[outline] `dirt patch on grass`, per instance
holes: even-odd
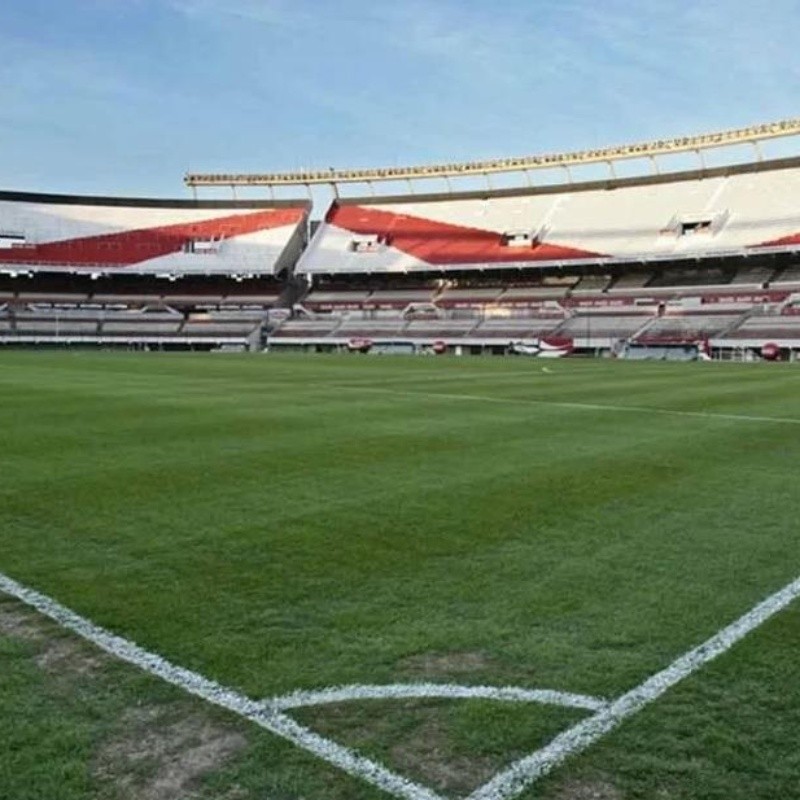
[[[41,668],[60,675],[84,675],[106,663],[109,659],[103,652],[58,628],[49,620],[37,612],[15,601],[0,602],[0,634],[36,645],[35,663]]]
[[[494,661],[488,654],[480,651],[453,651],[441,653],[423,653],[408,657],[398,663],[398,668],[406,675],[424,678],[438,678],[456,676],[462,676],[485,671],[495,666]]]
[[[120,734],[101,745],[93,763],[93,771],[98,778],[113,787],[113,796],[122,800],[185,800],[197,796],[196,791],[205,775],[218,769],[229,759],[244,749],[247,744],[244,736],[186,707],[148,705],[128,709],[123,715],[119,726]],[[52,676],[53,684],[63,692],[92,691],[92,687],[105,692],[109,686],[109,679],[102,669],[114,660],[101,650],[58,627],[47,618],[15,601],[0,601],[0,635],[29,643],[33,662],[42,670]],[[246,791],[233,786],[219,800],[241,800],[249,795]]]
[[[76,675],[85,675],[101,667],[109,660],[105,653],[97,650],[82,642],[67,638],[52,638],[47,640],[43,650],[35,657],[36,664],[41,668],[51,672],[62,674],[68,673]]]
[[[122,721],[120,735],[102,746],[96,760],[95,775],[114,785],[120,800],[186,800],[194,796],[203,776],[218,769],[232,757],[244,749],[246,741],[242,735],[196,714],[176,714],[174,710],[155,707],[145,707],[129,711]],[[225,797],[245,797],[246,793],[234,789]]]
[[[493,759],[479,756],[453,755],[447,732],[439,719],[430,718],[417,727],[412,738],[393,746],[390,751],[392,765],[402,774],[411,775],[441,792],[459,795],[467,794],[491,778],[498,768]]]
[[[618,789],[608,782],[602,780],[598,781],[571,781],[563,785],[559,791],[554,795],[554,800],[624,800],[622,793]]]
[[[41,620],[36,613],[13,601],[0,601],[0,635],[11,637],[33,642],[39,642],[45,639],[46,635]]]
[[[344,703],[300,710],[295,716],[314,731],[365,754],[370,754],[400,774],[427,785],[446,796],[465,796],[486,781],[505,765],[502,758],[458,751],[454,741],[446,703],[426,699],[356,704]]]

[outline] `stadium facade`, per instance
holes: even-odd
[[[342,198],[338,192],[320,223],[311,226],[309,200],[157,200],[0,193],[0,343],[7,346],[68,345],[180,348],[390,349],[481,353],[578,351],[644,357],[690,357],[706,349],[726,357],[797,356],[800,345],[800,158],[762,160],[696,169],[616,177],[615,158],[649,157],[668,149],[669,142],[657,142],[650,153],[640,145],[589,153],[585,160],[610,164],[608,178],[512,188]],[[186,176],[190,185],[306,184],[423,178],[400,170],[386,178],[385,171],[264,176]],[[579,154],[563,154],[557,158],[498,162],[520,170],[574,164]],[[729,133],[675,140],[680,151],[716,146]],[[777,132],[762,125],[743,142],[796,132],[786,125]],[[438,170],[445,178],[472,170],[472,165],[444,165]],[[485,161],[474,169],[498,172]]]

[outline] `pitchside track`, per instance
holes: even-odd
[[[0,588],[119,658],[233,713],[249,746],[192,789],[202,796],[237,791],[244,797],[404,798],[755,798],[800,797],[800,667],[795,653],[800,629],[796,466],[800,461],[800,370],[790,365],[654,364],[496,359],[5,353],[0,355],[0,420],[4,433],[0,518]],[[65,756],[52,742],[36,771],[21,754],[41,746],[31,734],[29,684],[0,679],[0,702],[19,716],[0,748],[0,780],[11,786],[51,785]],[[79,720],[75,732],[89,779],[58,782],[62,797],[107,796],[108,787],[91,773],[100,743],[97,720]],[[135,702],[159,695],[154,679]]]

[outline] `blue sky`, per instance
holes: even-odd
[[[184,171],[250,171],[433,162],[576,149],[732,127],[798,115],[800,91],[800,6],[796,0],[677,2],[673,0],[486,0],[5,0],[0,6],[0,187],[29,190],[185,197]]]

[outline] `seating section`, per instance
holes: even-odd
[[[267,310],[221,310],[183,314],[175,309],[143,307],[121,308],[117,302],[112,307],[96,304],[67,308],[39,303],[35,304],[21,304],[16,300],[0,307],[0,341],[7,344],[16,342],[77,341],[88,343],[143,342],[161,341],[172,344],[191,344],[205,339],[244,342],[258,334],[267,321]]]
[[[250,294],[232,293],[224,295],[221,300],[213,304],[227,307],[232,306],[237,306],[247,308],[256,308],[267,307],[278,302],[279,298],[279,293],[277,288],[271,293],[257,292]],[[207,305],[212,303],[204,298],[199,301],[196,296],[193,303],[195,305],[203,303]]]
[[[251,334],[256,326],[249,322],[229,322],[220,323],[212,320],[206,321],[195,320],[186,321],[181,330],[182,335],[189,337],[240,338],[246,338]]]
[[[682,341],[690,342],[719,335],[726,331],[742,319],[742,314],[687,314],[683,316],[667,316],[654,320],[636,340],[641,343],[649,342]]]
[[[188,311],[196,308],[207,309],[264,309],[278,304],[284,285],[277,279],[270,277],[240,282],[225,278],[186,278],[169,281],[143,276],[120,278],[104,278],[92,279],[85,276],[56,276],[49,274],[35,276],[33,280],[21,277],[12,278],[0,276],[0,303],[6,302],[22,307],[27,305],[66,308],[87,307],[96,308],[171,308]]]
[[[226,345],[257,347],[267,341],[291,345],[340,347],[361,338],[426,346],[437,340],[500,352],[511,342],[548,338],[571,340],[576,349],[614,349],[622,342],[665,346],[710,338],[715,346],[752,347],[763,341],[800,342],[800,235],[800,167],[788,161],[594,184],[571,184],[558,188],[349,200],[337,199],[305,248],[308,203],[133,200],[47,196],[0,192],[0,343],[160,344],[210,349]]]
[[[80,273],[98,275],[132,271],[153,275],[275,275],[295,262],[305,239],[305,226],[311,205],[306,201],[235,201],[228,203],[215,201],[69,197],[0,191],[0,271]]]
[[[182,322],[180,318],[169,321],[150,320],[148,315],[142,315],[142,319],[114,320],[103,323],[102,328],[98,333],[105,337],[126,337],[130,338],[149,337],[176,336],[180,331]]]
[[[603,292],[608,285],[611,279],[609,275],[588,275],[581,278],[578,284],[572,288],[573,293],[592,292]]]
[[[727,334],[726,338],[736,340],[753,340],[760,343],[791,340],[796,343],[800,341],[800,315],[774,316],[751,316],[735,329]]]
[[[557,288],[540,282],[527,286],[481,286],[430,288],[345,290],[340,293],[357,304],[338,303],[340,291],[320,293],[334,310],[300,310],[270,318],[271,304],[278,296],[277,288],[266,291],[162,294],[154,292],[48,292],[0,290],[0,343],[80,342],[214,346],[221,343],[255,344],[264,330],[271,342],[339,344],[358,338],[426,343],[441,339],[496,347],[514,341],[556,337],[573,340],[578,347],[612,347],[619,341],[659,344],[713,339],[718,342],[743,342],[749,347],[765,341],[799,341],[800,314],[794,314],[796,299],[792,293],[754,285],[758,267],[740,267],[741,281],[721,285],[705,283],[720,276],[707,271],[695,277],[696,286],[673,285],[655,301],[649,286],[632,295],[594,288],[609,280],[601,275],[594,281],[559,275]],[[387,305],[367,302],[378,295],[388,298]],[[541,291],[557,291],[558,296],[540,296]],[[456,302],[453,298],[471,298],[466,302]],[[581,285],[594,287],[581,293]]]
[[[774,280],[774,284],[796,284],[800,287],[800,265],[793,265],[780,272]]]
[[[672,270],[666,270],[662,273],[655,276],[648,285],[648,289],[657,288],[669,288],[698,286],[702,287],[715,286],[723,286],[730,283],[731,276],[721,269],[707,269],[695,267],[694,269]]]
[[[411,303],[422,303],[431,301],[433,293],[432,289],[428,288],[415,289],[379,290],[373,291],[368,300],[368,303],[379,307],[388,305],[394,307],[403,307]]]
[[[344,289],[339,291],[312,290],[303,300],[303,304],[310,308],[357,307],[361,307],[365,302],[370,294],[370,290],[355,290]]]
[[[290,341],[334,346],[358,337],[382,341],[430,342],[437,339],[496,347],[509,342],[554,337],[573,340],[576,347],[613,348],[625,341],[656,344],[693,343],[701,339],[744,336],[735,330],[751,314],[774,314],[794,308],[791,290],[772,287],[769,280],[782,269],[752,261],[744,264],[733,261],[720,266],[689,269],[679,267],[619,274],[615,279],[605,273],[573,275],[567,273],[527,275],[528,280],[505,285],[485,275],[483,284],[477,276],[462,280],[434,280],[428,285],[398,289],[394,278],[390,289],[377,280],[370,288],[346,289],[347,283],[316,289],[300,301],[295,317],[275,326],[270,335],[273,342]],[[308,298],[323,300],[315,306]],[[386,303],[375,302],[375,298],[386,298]]]
[[[19,293],[9,292],[4,294],[4,299],[10,300],[15,300],[20,303],[29,303],[34,304],[43,302],[48,304],[69,306],[88,302],[89,298],[89,293],[67,292],[38,292],[24,291]]]
[[[16,319],[16,331],[21,334],[53,336],[84,335],[93,335],[97,333],[98,327],[97,322],[68,320],[60,320],[56,318],[26,317]]]
[[[413,321],[408,323],[404,330],[404,335],[411,339],[417,339],[463,337],[468,336],[477,324],[477,320],[453,320],[444,319],[435,321]]]
[[[470,304],[487,304],[497,300],[505,290],[502,286],[495,286],[491,287],[446,287],[436,298],[437,304],[444,307]]]
[[[329,319],[309,319],[302,318],[298,319],[289,319],[283,322],[273,335],[279,338],[289,337],[292,338],[319,338],[328,336],[338,327],[341,321],[341,318]]]
[[[620,314],[598,313],[590,314],[580,313],[573,316],[556,330],[558,335],[575,338],[616,340],[628,338],[648,324],[652,319],[652,315],[642,314]]]
[[[529,317],[525,318],[511,318],[485,319],[473,332],[473,338],[506,340],[535,339],[546,336],[563,323],[563,317],[544,318],[540,317]]]
[[[800,246],[800,213],[793,212],[800,189],[800,167],[763,168],[763,164],[702,175],[687,173],[648,181],[620,179],[612,190],[591,184],[565,186],[562,191],[497,192],[482,196],[472,194],[382,199],[336,200],[298,263],[300,274],[334,275],[349,274],[395,275],[435,270],[444,272],[480,268],[487,270],[541,266],[684,262],[694,269],[696,258],[795,252]]]
[[[635,272],[625,273],[615,278],[608,289],[614,291],[629,289],[637,290],[643,288],[650,282],[653,277],[651,272],[644,272],[633,271]]]
[[[521,286],[514,286],[510,287],[503,292],[502,297],[504,302],[535,300],[554,300],[562,298],[566,296],[570,285],[553,286],[541,285]]]
[[[565,297],[581,279],[576,276],[548,277],[538,280],[532,279],[527,285],[464,286],[446,286],[441,288],[434,286],[400,289],[377,288],[361,290],[313,289],[300,300],[302,306],[311,311],[324,311],[348,309],[391,309],[402,310],[412,306],[424,306],[433,302],[440,308],[482,307],[496,303],[501,305],[517,301],[534,301],[557,300]],[[609,282],[607,276],[591,277],[583,278],[587,286],[603,286]]]
[[[761,287],[768,283],[775,272],[775,268],[771,266],[748,266],[739,268],[731,281],[731,285],[742,285],[746,284]]]

